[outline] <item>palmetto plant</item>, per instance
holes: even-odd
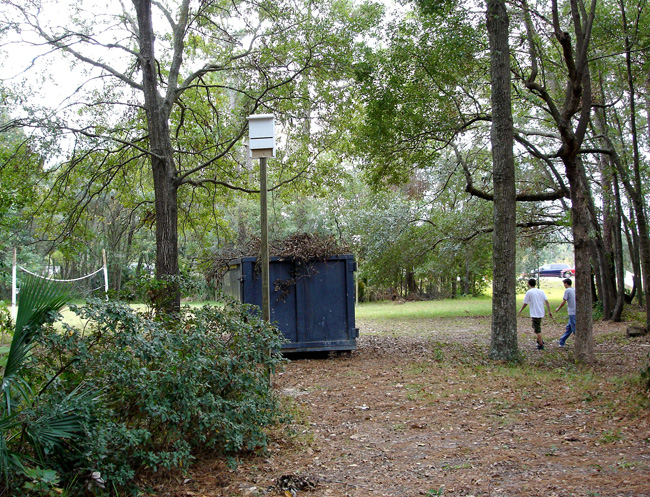
[[[72,439],[82,432],[81,418],[74,414],[72,407],[67,409],[64,402],[56,411],[44,416],[27,416],[36,399],[43,391],[40,385],[32,385],[25,374],[39,331],[44,324],[52,321],[58,312],[70,299],[70,293],[59,283],[35,277],[29,277],[22,286],[12,342],[8,353],[0,387],[1,404],[0,409],[0,480],[8,487],[13,475],[18,473],[25,474],[27,466],[44,465],[45,454],[50,453],[66,440]],[[76,391],[69,395],[83,395]],[[76,405],[70,401],[69,406]]]

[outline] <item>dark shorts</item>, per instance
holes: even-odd
[[[532,327],[535,334],[540,334],[542,331],[541,327],[542,319],[543,318],[531,318],[532,322]]]

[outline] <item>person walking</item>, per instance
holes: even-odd
[[[565,332],[558,341],[558,347],[565,347],[566,340],[569,338],[571,334],[575,333],[576,325],[576,305],[575,290],[572,286],[572,280],[568,278],[563,280],[565,290],[562,303],[557,307],[556,312],[558,312],[565,304],[567,305],[568,321]]]
[[[522,307],[519,311],[519,316],[521,316],[522,311],[528,306],[530,306],[529,311],[532,323],[532,327],[537,339],[537,350],[544,350],[544,342],[542,336],[542,331],[541,327],[542,319],[545,315],[544,306],[545,304],[552,319],[552,315],[549,302],[544,292],[540,289],[536,288],[536,280],[532,278],[528,280],[529,289],[525,294]]]

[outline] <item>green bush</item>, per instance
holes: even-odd
[[[84,397],[76,401],[75,410],[84,418],[85,434],[83,451],[58,451],[49,458],[49,469],[54,469],[68,487],[73,481],[86,487],[90,482],[98,492],[105,483],[112,490],[130,487],[138,471],[186,468],[197,451],[212,450],[226,455],[238,452],[263,450],[267,443],[267,428],[283,420],[278,400],[272,392],[269,375],[284,362],[279,352],[283,337],[275,328],[262,321],[246,306],[231,301],[222,307],[184,308],[180,320],[173,325],[138,314],[124,303],[90,300],[85,307],[71,307],[87,324],[83,330],[66,327],[59,333],[46,332],[40,335],[39,362],[31,377],[33,383],[49,381],[50,387],[38,403],[39,414],[64,402],[66,393],[81,389],[102,394],[96,401],[81,405]]]
[[[7,309],[2,301],[0,301],[0,335],[6,338],[7,337],[13,334],[13,323],[9,309]]]
[[[35,277],[28,277],[22,286],[20,302],[9,350],[2,359],[2,372],[0,412],[0,494],[13,495],[43,495],[53,495],[62,490],[58,486],[60,479],[56,469],[51,468],[68,454],[80,452],[88,419],[84,417],[86,408],[77,412],[77,407],[93,407],[95,400],[93,393],[79,386],[62,395],[54,386],[57,375],[41,368],[37,356],[40,339],[48,329],[52,331],[51,323],[59,316],[58,312],[70,298],[68,291],[61,285]]]
[[[112,295],[119,299],[132,302],[140,302],[155,306],[156,302],[161,294],[165,295],[170,283],[177,285],[181,298],[193,301],[200,301],[213,300],[215,297],[215,291],[214,286],[207,281],[203,275],[194,273],[190,273],[173,277],[169,277],[165,280],[156,279],[148,274],[143,274],[136,278],[133,278],[123,284],[122,289],[116,296],[114,291]]]
[[[592,318],[595,321],[599,321],[603,320],[604,316],[604,311],[603,304],[601,301],[597,300],[593,303]]]
[[[516,294],[525,294],[529,288],[528,285],[528,279],[530,278],[523,278],[521,277],[516,279]]]

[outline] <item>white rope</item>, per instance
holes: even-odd
[[[45,277],[32,272],[18,265],[18,268],[27,273],[36,277],[51,281],[62,282],[73,282],[82,280],[93,276],[104,270],[104,268],[101,268],[92,273],[78,278],[72,279],[58,279]]]

